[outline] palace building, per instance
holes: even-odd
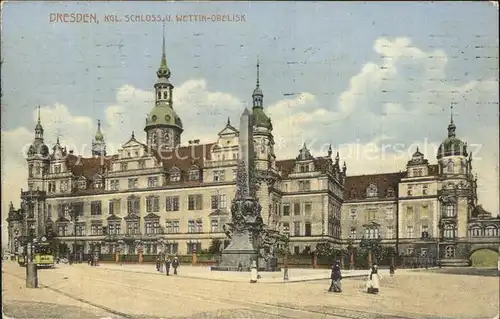
[[[223,227],[231,218],[230,205],[236,190],[235,180],[238,157],[238,131],[228,119],[213,143],[201,144],[196,140],[186,143],[182,140],[183,124],[173,104],[174,87],[170,81],[171,72],[167,64],[163,38],[163,51],[155,85],[155,102],[145,122],[146,141],[140,141],[133,132],[117,154],[107,154],[105,137],[99,123],[92,145],[92,157],[86,158],[73,153],[57,141],[51,150],[45,143],[40,115],[35,128],[35,136],[27,155],[28,169],[28,190],[21,190],[21,209],[16,210],[12,205],[7,219],[11,252],[21,236],[47,237],[57,242],[59,253],[78,252],[114,253],[119,250],[127,254],[136,254],[139,248],[146,254],[156,254],[163,251],[173,254],[185,254],[208,249],[213,239],[227,240]],[[290,252],[298,253],[315,247],[319,241],[345,246],[347,240],[358,241],[362,238],[381,238],[384,244],[398,246],[400,251],[423,253],[430,249],[427,238],[436,238],[443,258],[463,261],[473,242],[484,244],[482,238],[493,238],[499,234],[500,220],[492,217],[477,204],[477,180],[472,173],[472,155],[468,155],[465,143],[456,138],[453,119],[448,128],[448,137],[440,146],[437,164],[431,164],[418,149],[409,161],[405,172],[372,175],[348,176],[346,163],[340,163],[339,153],[333,156],[331,147],[325,155],[313,156],[305,143],[293,159],[276,160],[272,121],[265,113],[263,95],[259,80],[259,66],[257,62],[257,83],[252,95],[257,189],[257,196],[262,206],[262,217],[268,227],[290,234]]]

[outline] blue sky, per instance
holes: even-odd
[[[486,208],[498,211],[498,10],[488,2],[398,3],[325,2],[207,3],[118,2],[44,3],[7,2],[3,4],[2,34],[2,91],[3,182],[15,189],[3,198],[18,198],[18,189],[26,183],[15,178],[26,172],[19,144],[30,143],[35,123],[35,107],[40,104],[47,142],[54,143],[56,131],[60,132],[62,140],[78,147],[83,143],[90,144],[97,117],[103,120],[103,130],[111,144],[125,143],[132,129],[142,131],[144,117],[151,108],[152,90],[160,60],[162,23],[104,23],[104,14],[214,14],[218,13],[245,14],[245,23],[219,22],[167,23],[165,28],[167,59],[172,72],[171,80],[175,86],[176,109],[185,124],[184,141],[201,136],[213,141],[229,115],[235,120],[244,105],[250,105],[255,82],[255,64],[258,55],[261,63],[261,82],[266,110],[272,117],[276,137],[284,144],[277,150],[279,158],[294,156],[303,141],[307,141],[316,156],[320,156],[325,143],[341,144],[360,143],[364,148],[371,143],[402,143],[409,147],[413,143],[440,143],[446,136],[450,104],[454,102],[458,137],[481,146],[477,156],[483,161],[476,165]],[[403,169],[410,154],[397,158],[391,153],[388,158],[373,160],[345,156],[350,174],[370,173]],[[62,12],[96,13],[100,24],[49,23],[49,14]],[[428,153],[431,163],[436,158]]]

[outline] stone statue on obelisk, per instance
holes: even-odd
[[[239,155],[236,182],[236,195],[231,205],[231,221],[226,232],[231,240],[229,245],[223,250],[220,266],[211,268],[214,270],[228,270],[249,269],[253,260],[257,261],[259,256],[259,245],[260,235],[263,229],[264,224],[261,216],[261,206],[255,196],[254,164],[253,135],[253,122],[252,115],[246,107],[240,118],[239,143]]]

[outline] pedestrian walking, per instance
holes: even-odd
[[[367,292],[373,294],[377,294],[379,293],[380,285],[380,276],[378,273],[378,267],[377,265],[373,265],[370,275],[368,276],[367,285]]]
[[[89,253],[88,261],[88,265],[91,266],[92,266],[93,261],[91,256]]]
[[[256,283],[258,278],[257,264],[255,260],[253,260],[251,266],[251,274],[250,283]]]
[[[171,263],[170,257],[167,257],[165,261],[165,265],[166,275],[169,276],[170,269],[171,265],[172,261]]]
[[[161,253],[159,256],[159,271],[162,272],[163,272],[164,257]]]
[[[159,254],[156,258],[156,271],[160,271],[160,259]]]
[[[174,268],[174,275],[177,275],[177,269],[179,266],[179,262],[178,257],[174,257],[174,259],[172,263],[172,267]]]
[[[390,265],[389,269],[390,271],[390,276],[393,276],[395,272],[395,268],[394,265]]]
[[[341,272],[340,265],[338,261],[336,261],[332,267],[331,274],[331,285],[328,291],[330,292],[334,292],[338,293],[342,292],[341,287],[341,283],[342,277]]]

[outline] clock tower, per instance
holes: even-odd
[[[154,86],[155,90],[155,106],[148,115],[146,119],[146,124],[144,130],[147,135],[147,141],[148,149],[157,151],[166,150],[170,150],[180,145],[181,141],[181,135],[183,131],[183,127],[181,119],[176,113],[173,107],[173,86],[169,80],[171,73],[166,61],[165,44],[165,36],[163,33],[163,39],[162,54],[160,66],[157,71],[157,80]]]

